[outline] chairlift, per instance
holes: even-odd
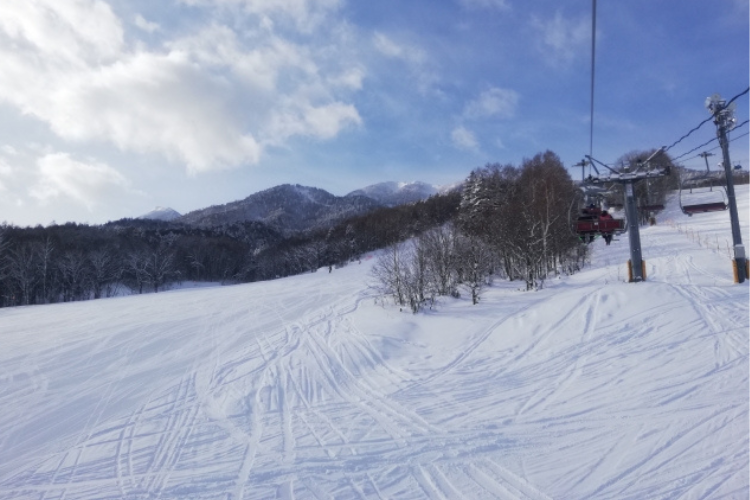
[[[602,236],[608,246],[611,242],[614,235],[622,233],[628,229],[624,219],[615,219],[606,211],[602,210],[600,206],[606,196],[612,194],[608,186],[598,185],[598,178],[594,178],[590,175],[585,179],[583,168],[592,163],[582,162],[578,166],[582,166],[582,180],[581,189],[583,197],[572,203],[569,211],[571,231],[584,243],[592,243],[597,236]],[[575,203],[580,203],[578,209],[574,210]]]
[[[706,160],[706,173],[694,176],[686,180],[683,178],[680,183],[679,200],[680,209],[685,214],[689,216],[698,213],[704,213],[728,210],[728,199],[726,191],[724,187],[716,184],[709,170],[707,158],[710,154],[703,153]]]
[[[638,205],[638,211],[641,213],[648,213],[652,215],[665,209],[664,204],[660,203],[650,203],[651,198],[651,194],[650,179],[646,179],[646,203]]]
[[[575,228],[575,232],[583,243],[592,243],[596,237],[600,235],[603,237],[607,245],[609,245],[614,235],[622,233],[628,230],[624,220],[613,218],[609,213],[594,205],[588,205],[590,206],[581,210],[576,221]]]

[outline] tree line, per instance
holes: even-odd
[[[433,303],[438,296],[468,293],[475,304],[483,288],[494,279],[519,280],[529,290],[541,288],[549,275],[570,274],[580,269],[587,253],[571,226],[581,202],[581,193],[557,155],[548,150],[522,162],[520,166],[494,163],[473,170],[460,188],[413,204],[378,209],[323,229],[299,232],[290,238],[259,222],[238,222],[207,228],[162,221],[125,219],[98,226],[71,223],[30,228],[0,224],[0,307],[94,299],[126,293],[158,292],[182,281],[237,283],[267,280],[323,269],[331,271],[373,250],[384,249],[373,270],[379,290],[414,312]],[[663,203],[667,192],[679,186],[675,175],[636,185],[640,205]],[[635,163],[651,154],[647,152],[624,155],[621,163]]]
[[[240,270],[248,245],[221,232],[185,228],[155,221],[134,221],[128,219],[103,226],[70,223],[45,227],[21,228],[4,224],[0,226],[0,307],[74,301],[109,297],[128,292],[160,291],[179,280],[213,281],[231,281]]]
[[[188,281],[238,283],[272,279],[327,268],[339,267],[365,253],[415,235],[424,229],[445,223],[453,217],[458,207],[459,195],[454,192],[409,205],[377,210],[366,215],[351,218],[328,229],[301,233],[289,238],[259,222],[232,223],[210,228],[200,228],[178,223],[150,220],[125,219],[98,226],[72,223],[24,228],[4,224],[0,225],[0,307],[86,300],[132,293],[159,292],[179,282]]]
[[[547,150],[523,162],[520,166],[493,164],[472,171],[464,183],[458,210],[452,224],[434,228],[419,235],[409,242],[392,245],[379,258],[374,268],[377,286],[382,293],[392,297],[398,305],[408,307],[414,312],[433,303],[436,297],[443,295],[457,295],[465,288],[475,305],[479,300],[481,290],[495,278],[523,281],[527,290],[540,288],[549,275],[562,273],[569,274],[579,270],[585,254],[585,247],[571,228],[571,217],[575,218],[581,195],[558,156]]]

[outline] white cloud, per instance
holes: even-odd
[[[6,185],[7,180],[11,179],[13,174],[13,168],[0,157],[0,192],[7,193],[8,189]]]
[[[362,88],[365,75],[364,69],[360,67],[345,69],[341,74],[334,75],[328,78],[328,82],[333,85],[355,90],[359,90]]]
[[[193,5],[236,6],[242,7],[245,12],[266,18],[273,17],[278,17],[291,20],[297,28],[305,32],[310,32],[323,23],[329,13],[340,7],[342,0],[180,0],[186,4]]]
[[[473,119],[495,117],[506,119],[514,116],[517,106],[519,98],[518,93],[510,89],[492,88],[481,93],[479,97],[466,105],[464,112],[466,118]]]
[[[107,139],[122,149],[140,152],[156,152],[176,161],[184,161],[191,172],[198,172],[247,162],[256,163],[262,148],[251,134],[243,132],[239,118],[232,112],[232,102],[223,94],[228,90],[222,82],[199,70],[184,53],[171,52],[165,55],[142,53],[92,74],[88,80],[72,88],[48,119],[52,127],[61,137],[80,140]],[[74,112],[79,119],[67,120]]]
[[[278,145],[296,134],[327,140],[348,126],[362,123],[356,108],[340,99],[339,93],[360,89],[364,72],[339,54],[322,51],[322,56],[307,45],[296,44],[274,33],[272,24],[261,23],[258,30],[238,36],[231,28],[214,24],[183,38],[167,41],[160,50],[150,50],[138,42],[133,48],[124,45],[122,25],[106,4],[96,0],[38,1],[9,0],[0,3],[0,56],[4,63],[4,78],[0,80],[0,99],[47,124],[56,135],[70,141],[106,141],[125,151],[155,153],[184,164],[192,173],[258,162],[266,145]],[[294,17],[335,8],[339,0],[218,0],[192,3],[240,4],[252,12],[270,14],[282,12]],[[144,28],[154,27],[142,18]]]
[[[401,59],[410,62],[420,63],[424,61],[425,57],[424,53],[421,49],[401,43],[398,43],[383,33],[378,32],[373,35],[373,43],[376,49],[382,54],[390,58]]]
[[[59,63],[79,65],[86,61],[96,63],[110,61],[121,52],[123,41],[123,30],[119,21],[106,3],[95,0],[71,0],[67,1],[49,0],[26,1],[22,0],[4,0],[0,5],[0,32],[4,32],[5,38],[3,45],[7,48],[8,42],[12,42],[12,48],[19,51],[19,56],[29,56],[42,54],[46,57],[55,57]]]
[[[464,8],[471,9],[487,9],[506,10],[510,9],[510,5],[509,5],[507,0],[459,0],[459,2]]]
[[[11,177],[13,173],[13,169],[10,164],[7,163],[4,159],[0,158],[0,177]]]
[[[452,131],[451,136],[454,145],[460,149],[476,151],[478,150],[479,144],[475,136],[475,134],[463,126],[458,126]]]
[[[292,136],[309,136],[321,139],[329,139],[335,136],[344,128],[349,125],[358,125],[362,122],[359,114],[353,106],[336,103],[330,105],[315,107],[298,103],[293,99],[289,99],[286,106],[275,113],[271,120],[269,144],[283,144],[283,141]]]
[[[128,190],[130,184],[128,180],[113,168],[105,164],[96,162],[80,162],[71,158],[67,153],[52,153],[41,158],[37,161],[39,178],[37,183],[30,191],[30,195],[44,204],[58,198],[67,198],[85,206],[91,212],[95,206],[107,200],[114,194],[119,194],[124,190]]]
[[[591,35],[591,21],[584,18],[574,19],[567,19],[558,11],[552,19],[543,20],[536,17],[532,18],[532,28],[540,34],[535,38],[538,42],[538,48],[543,54],[548,64],[555,66],[566,64],[575,58],[581,51],[589,46]]]
[[[409,84],[424,94],[440,95],[441,92],[438,87],[439,78],[435,62],[426,51],[417,45],[399,40],[380,32],[376,32],[372,38],[372,44],[376,51],[388,59],[401,63],[403,67],[391,71],[398,71],[399,75],[408,74]]]
[[[134,22],[137,27],[146,32],[151,33],[158,31],[160,27],[157,23],[151,22],[145,19],[141,14],[137,14],[134,19]]]

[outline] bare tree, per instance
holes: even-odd
[[[493,257],[492,252],[488,245],[480,238],[468,236],[463,236],[458,238],[457,246],[462,264],[462,271],[463,283],[469,290],[473,305],[479,304],[481,290],[489,284],[492,273],[492,267]]]
[[[36,266],[36,255],[30,243],[22,243],[9,251],[6,258],[7,266],[7,272],[11,282],[15,287],[19,296],[13,302],[25,305],[31,304],[38,277]]]
[[[148,281],[152,284],[155,293],[157,292],[174,278],[176,274],[175,261],[175,254],[169,245],[161,244],[155,250],[151,251],[145,268]]]
[[[408,259],[405,243],[396,243],[384,250],[378,257],[376,262],[373,267],[373,275],[378,281],[378,288],[380,292],[386,295],[392,296],[397,305],[402,306],[406,305],[408,292],[407,287]]]
[[[4,305],[10,302],[11,296],[10,285],[7,280],[8,261],[7,256],[9,245],[8,239],[5,232],[7,231],[5,223],[0,225],[0,301],[0,305]]]
[[[413,242],[410,254],[410,258],[406,267],[405,279],[408,301],[412,312],[416,313],[428,302],[434,302],[435,292],[434,282],[432,274],[432,267],[429,254],[429,249],[427,245],[423,244],[423,240],[418,238]]]
[[[41,302],[46,303],[50,302],[50,295],[51,291],[50,287],[54,265],[53,256],[54,258],[54,247],[49,236],[46,236],[43,241],[35,243],[35,251],[37,255],[37,263],[40,282],[40,288]]]
[[[458,233],[451,223],[428,231],[418,237],[418,245],[426,251],[429,269],[429,275],[436,295],[456,295],[457,291],[459,258],[460,258],[457,246],[458,242]]]
[[[132,251],[126,256],[125,269],[125,273],[128,279],[129,284],[133,289],[137,289],[139,294],[143,294],[143,286],[149,282],[148,268],[149,264],[148,255],[141,250],[137,249]]]
[[[90,268],[90,279],[93,291],[94,298],[100,298],[104,295],[110,297],[112,288],[122,276],[122,269],[115,260],[114,254],[111,250],[102,248],[89,252],[88,256],[88,260]]]
[[[85,285],[87,278],[86,260],[82,252],[75,250],[68,250],[63,255],[61,259],[57,261],[57,265],[61,278],[62,298],[64,302],[80,300],[87,298],[87,290]]]
[[[207,247],[202,240],[197,240],[192,241],[186,256],[187,263],[191,278],[198,281],[204,279],[208,261],[210,256]]]

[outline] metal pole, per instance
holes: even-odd
[[[706,166],[707,174],[710,187],[710,191],[713,191],[713,187],[714,183],[710,178],[710,171],[708,162],[708,158],[709,156],[713,156],[713,153],[707,152],[703,152],[698,155],[704,158]],[[692,189],[691,187],[691,191],[692,193]]]
[[[644,280],[642,269],[642,261],[638,214],[637,207],[634,196],[634,181],[631,180],[624,183],[625,195],[625,205],[629,228],[628,227],[632,273],[632,282],[639,282]]]
[[[746,278],[746,258],[745,251],[742,241],[732,174],[726,130],[729,113],[725,113],[726,107],[724,106],[718,109],[715,114],[715,123],[717,126],[717,133],[723,156],[723,160],[726,179],[726,187],[730,216],[733,241],[735,262],[737,269],[737,278],[739,283],[743,283]]]

